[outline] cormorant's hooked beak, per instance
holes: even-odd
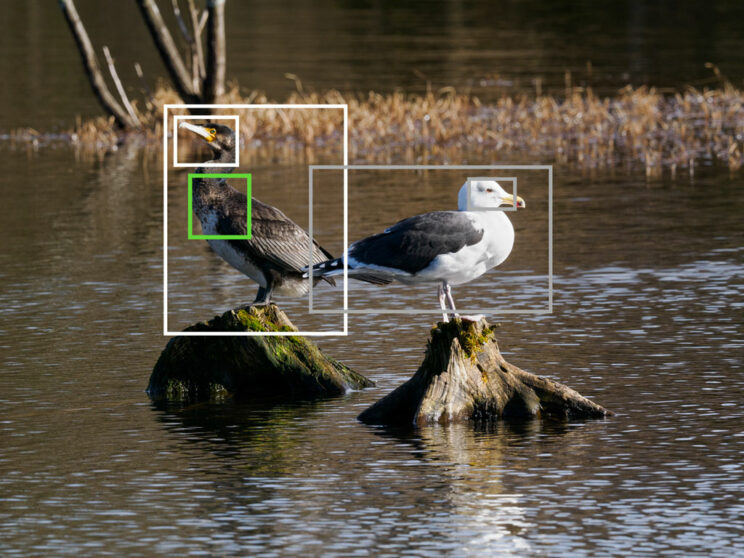
[[[183,121],[179,123],[179,128],[184,128],[190,131],[195,133],[204,138],[207,142],[211,142],[215,139],[216,135],[216,131],[213,129],[208,129],[202,126],[197,125],[193,125],[187,122]]]
[[[501,198],[502,202],[509,205],[514,205],[515,201],[513,195],[508,194]],[[526,208],[526,203],[521,197],[517,196],[516,201],[516,208]]]

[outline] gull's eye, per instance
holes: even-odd
[[[488,193],[492,193],[493,191],[493,189],[491,188],[487,188],[486,191]]]

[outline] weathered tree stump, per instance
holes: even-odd
[[[161,354],[151,375],[147,392],[154,399],[206,400],[230,395],[241,398],[263,398],[289,400],[339,395],[349,390],[372,386],[373,382],[337,361],[324,355],[307,337],[288,335],[281,336],[182,336],[171,339]],[[285,314],[275,305],[262,306],[250,306],[229,311],[206,322],[202,322],[188,327],[184,331],[208,332],[212,331],[245,332],[289,332],[297,330]]]
[[[446,323],[440,323],[432,330],[424,360],[413,377],[359,415],[359,420],[368,424],[395,425],[414,425],[472,420],[484,420],[549,416],[566,419],[602,417],[613,414],[564,385],[529,373],[504,361],[494,336],[494,329],[484,318],[477,322],[457,319]]]

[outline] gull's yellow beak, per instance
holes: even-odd
[[[195,133],[204,138],[207,142],[211,142],[215,139],[216,135],[216,130],[213,128],[208,128],[198,125],[194,125],[184,121],[179,124],[179,128],[183,128]]]
[[[509,205],[514,205],[515,201],[513,195],[509,194],[501,198],[502,202]],[[516,201],[516,208],[526,208],[526,203],[521,197],[517,196]]]

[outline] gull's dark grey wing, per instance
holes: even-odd
[[[385,232],[368,237],[353,243],[349,249],[349,256],[358,262],[359,266],[377,266],[396,269],[407,273],[414,274],[428,267],[437,256],[457,252],[467,246],[475,245],[483,238],[484,230],[476,226],[466,213],[455,211],[438,211],[424,214],[405,219],[388,228]]]

